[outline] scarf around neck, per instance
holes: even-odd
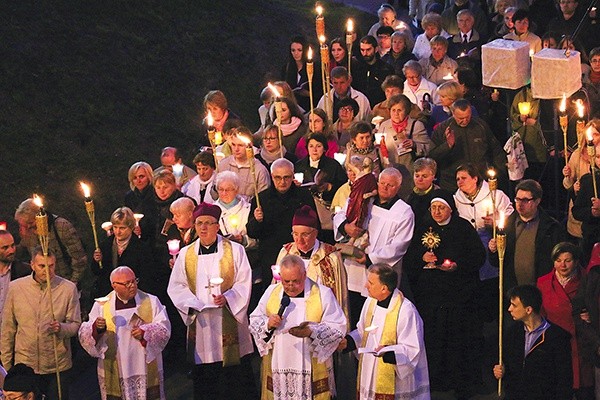
[[[293,116],[290,123],[288,124],[281,124],[281,129],[283,136],[289,136],[295,132],[298,128],[302,122],[300,118]]]

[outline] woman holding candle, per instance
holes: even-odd
[[[328,141],[324,134],[318,133],[314,133],[309,136],[306,146],[308,156],[298,161],[295,165],[295,172],[304,174],[302,183],[314,182],[315,184],[309,188],[313,196],[318,209],[322,228],[321,233],[321,239],[329,243],[333,243],[332,219],[329,210],[331,202],[336,192],[348,179],[346,174],[340,163],[324,154],[328,148]]]
[[[200,146],[211,146],[208,136],[208,130],[214,128],[216,132],[226,132],[225,122],[235,120],[241,121],[241,118],[229,109],[227,99],[222,91],[218,90],[211,90],[205,96],[203,102],[204,111],[207,116],[200,127],[200,135],[201,141]],[[212,117],[212,125],[209,126],[210,122]],[[210,113],[210,119],[207,115]]]
[[[547,142],[545,138],[539,121],[540,105],[540,100],[534,98],[530,87],[526,86],[517,93],[513,100],[511,110],[511,116],[512,130],[519,133],[524,146],[525,152],[529,166],[525,172],[525,178],[539,181],[547,160]]]
[[[412,176],[412,165],[415,158],[426,156],[431,145],[431,142],[424,125],[421,121],[414,119],[409,116],[412,105],[409,99],[404,95],[400,94],[390,98],[388,102],[391,115],[390,119],[381,123],[378,132],[384,134],[381,145],[386,147],[389,161],[390,164],[400,164],[405,166]],[[407,185],[412,187],[412,182],[408,182]]]
[[[327,139],[328,148],[326,152],[326,156],[333,158],[335,153],[337,153],[339,149],[338,143],[331,133],[331,129],[329,125],[329,121],[325,111],[319,108],[315,108],[308,116],[308,133],[300,139],[296,147],[295,154],[299,159],[305,158],[308,154],[307,149],[307,138],[313,133],[322,133]]]
[[[140,280],[138,287],[145,291],[152,290],[152,274],[155,270],[152,252],[148,244],[133,234],[136,223],[132,210],[127,207],[119,207],[112,213],[111,218],[113,236],[107,237],[93,253],[93,260],[91,264],[91,270],[97,277],[96,291],[94,297],[106,296],[112,289],[110,279],[111,272],[116,268],[124,265],[130,267]],[[102,267],[98,264],[102,261]]]
[[[128,174],[128,178],[130,186],[130,190],[125,195],[124,204],[135,213],[151,216],[154,209],[154,194],[152,181],[153,179],[153,171],[151,166],[147,162],[140,161],[133,164],[130,168]],[[150,218],[142,219],[134,229],[136,235],[142,235],[143,240],[147,240],[150,237],[152,224]]]
[[[293,101],[286,97],[282,97],[279,99],[281,102],[281,125],[280,125],[282,136],[283,146],[291,151],[295,150],[297,144],[300,139],[307,131],[307,126],[301,114]],[[279,124],[277,119],[275,107],[272,107],[271,112],[271,117],[275,125]]]
[[[569,332],[571,336],[571,351],[573,374],[573,387],[576,399],[581,400],[594,400],[593,389],[594,384],[593,367],[589,361],[590,357],[585,357],[581,352],[582,347],[581,336],[576,330],[573,312],[577,302],[576,297],[581,296],[585,285],[586,272],[580,264],[581,257],[579,248],[574,244],[567,242],[561,242],[554,247],[551,256],[555,268],[549,273],[537,279],[537,286],[542,294],[542,313],[548,320]],[[579,313],[577,313],[575,318],[579,318]]]
[[[486,252],[473,226],[458,215],[453,195],[443,190],[435,190],[432,195],[429,214],[419,227],[415,228],[411,243],[403,261],[403,279],[408,276],[414,294],[415,302],[424,324],[424,335],[428,361],[431,391],[447,391],[455,388],[456,398],[469,398],[469,389],[481,382],[481,345],[482,341],[481,324],[478,315],[481,305],[477,297],[478,291],[478,270],[485,261]],[[430,263],[436,266],[431,269],[423,269]]]
[[[306,67],[308,50],[308,44],[306,40],[303,36],[294,36],[290,42],[290,50],[288,62],[283,66],[281,74],[283,80],[286,81],[291,88],[299,105],[306,110],[311,110],[308,84],[308,79]],[[322,94],[320,74],[320,70],[316,68],[313,77],[313,97],[318,99]]]

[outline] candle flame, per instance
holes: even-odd
[[[504,211],[500,211],[499,214],[499,218],[497,222],[497,226],[500,230],[504,229],[505,220]]]
[[[347,31],[348,33],[352,33],[353,31],[353,23],[352,19],[348,19],[347,22]]]
[[[322,16],[324,9],[321,5],[317,5],[316,7],[316,11],[319,17]]]
[[[491,179],[495,179],[495,177],[496,173],[494,169],[490,168],[487,172],[489,178]]]
[[[313,54],[312,46],[311,48],[309,45],[307,56],[308,61],[311,62],[312,62]]]
[[[83,192],[85,198],[89,198],[91,195],[90,186],[85,183],[81,181],[80,180],[80,185]]]
[[[585,114],[585,107],[582,100],[580,99],[579,98],[576,102],[577,111],[578,113],[578,117],[581,119],[583,119]]]
[[[238,135],[235,136],[246,145],[249,147],[253,144],[252,143],[250,139],[244,136],[238,134]]]
[[[276,98],[281,97],[281,95],[277,88],[272,84],[269,82],[267,86],[269,86],[268,87]]]
[[[566,110],[566,94],[563,94],[562,100],[561,101],[559,109],[563,114]]]
[[[318,37],[320,43],[323,44],[325,43],[326,39],[327,38],[323,35],[320,35],[319,38]]]
[[[212,127],[214,123],[214,119],[210,110],[209,112],[208,110],[206,118],[206,122],[209,127]]]
[[[43,207],[43,203],[41,198],[36,194],[34,194],[33,197],[33,201],[35,205],[41,208]]]
[[[592,142],[593,140],[593,129],[591,125],[586,131],[586,137],[589,142]]]

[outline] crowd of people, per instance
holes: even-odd
[[[595,9],[577,0],[499,0],[495,2],[411,0],[397,9],[384,3],[378,11],[379,21],[362,37],[355,28],[350,50],[344,36],[331,40],[329,64],[311,63],[315,75],[309,88],[308,63],[309,39],[294,36],[274,94],[268,87],[260,91],[259,126],[251,130],[230,107],[226,95],[218,89],[205,94],[201,142],[186,149],[162,148],[158,169],[143,160],[132,164],[127,174],[130,188],[103,228],[107,231],[97,248],[87,254],[73,224],[48,210],[48,249],[39,246],[37,221],[43,211],[33,198],[24,200],[14,211],[19,233],[0,230],[0,359],[8,374],[4,382],[5,399],[68,398],[73,375],[72,344],[98,359],[98,380],[102,399],[165,399],[164,370],[188,363],[194,399],[431,399],[431,392],[451,392],[459,400],[490,391],[485,377],[501,379],[506,399],[600,399],[600,391],[600,201],[596,187],[600,157],[600,38]],[[533,98],[530,87],[500,91],[482,85],[481,45],[498,38],[527,42],[533,54],[544,48],[574,49],[581,53],[582,88],[568,100],[585,104],[590,138],[586,139],[576,125],[575,108],[570,106],[567,145],[556,140],[556,101]],[[562,170],[562,197],[568,198],[568,212],[548,212],[540,205],[558,192],[551,169]],[[490,329],[506,313],[503,358],[496,353],[498,332]],[[527,163],[511,160],[516,132]],[[517,103],[527,100],[532,106],[522,115]],[[499,297],[507,298],[502,316],[498,314]],[[321,76],[329,77],[331,88],[322,85]],[[194,149],[190,166],[184,159]],[[260,372],[252,361],[261,358]]]

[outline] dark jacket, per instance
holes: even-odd
[[[556,244],[566,239],[566,232],[564,226],[549,215],[543,209],[538,208],[540,222],[539,220],[537,233],[535,239],[535,258],[534,267],[536,280],[542,276],[550,272],[553,268],[553,262],[551,258],[551,251]],[[504,262],[504,289],[507,291],[517,285],[517,281],[514,266],[515,246],[516,240],[515,236],[517,211],[507,218],[505,233],[506,233],[506,248]],[[498,253],[489,253],[489,260],[493,266],[498,266]]]
[[[116,268],[120,266],[129,266],[134,272],[136,277],[140,279],[138,286],[140,290],[153,292],[154,288],[152,284],[156,270],[150,246],[145,242],[141,240],[133,233],[128,245],[119,257],[115,249],[116,260],[116,264],[114,263],[113,250],[114,237],[112,236],[106,238],[100,245],[100,249],[102,253],[102,268],[97,262],[92,259],[91,266],[91,270],[97,277],[96,296],[106,296],[112,289],[110,281],[110,273]]]
[[[559,327],[553,324],[539,337],[526,357],[524,353],[525,345],[525,331],[522,323],[516,323],[510,327],[505,338],[504,355],[503,360],[505,368],[504,380],[505,384],[505,400],[572,400],[572,373],[570,347],[570,335]]]
[[[293,216],[296,210],[304,205],[310,205],[316,212],[316,209],[313,198],[309,191],[304,188],[297,187],[293,183],[291,187],[287,192],[281,194],[273,186],[259,193],[260,204],[263,211],[264,217],[263,222],[258,222],[254,216],[254,211],[257,207],[256,203],[256,199],[252,199],[251,205],[251,209],[246,227],[248,236],[259,240],[259,252],[262,256],[260,263],[264,270],[274,264],[283,245],[293,241],[291,234]],[[270,282],[271,277],[263,277],[263,281]]]
[[[385,94],[381,88],[381,85],[387,76],[394,74],[394,69],[380,59],[378,54],[375,54],[376,60],[372,65],[365,63],[361,56],[357,56],[358,61],[355,68],[352,71],[352,87],[364,94],[369,100],[371,107],[373,107],[382,101],[386,100]]]
[[[600,348],[600,312],[598,299],[600,298],[600,265],[596,266],[592,266],[588,271],[587,275],[583,277],[580,285],[580,289],[572,302],[573,318],[578,341],[580,345],[579,351],[583,359],[593,364],[597,367],[600,367],[600,357],[597,352]],[[581,319],[580,314],[585,311],[589,312],[590,321],[589,323]]]
[[[314,182],[314,177],[317,171],[321,171],[320,175],[324,174],[321,181],[333,184],[331,190],[322,193],[322,199],[330,203],[337,191],[348,179],[346,173],[338,161],[337,161],[324,155],[319,160],[318,168],[310,168],[309,157],[306,157],[295,163],[295,172],[300,172],[304,173],[304,182]]]
[[[152,185],[149,185],[141,191],[136,188],[127,192],[124,201],[125,206],[130,208],[135,213],[139,213],[144,214],[144,218],[141,219],[139,223],[142,234],[142,240],[146,241],[153,236],[153,218],[155,213],[154,192]]]
[[[10,276],[10,280],[12,281],[19,278],[29,275],[33,272],[32,271],[30,264],[19,261],[14,261],[11,265]]]

